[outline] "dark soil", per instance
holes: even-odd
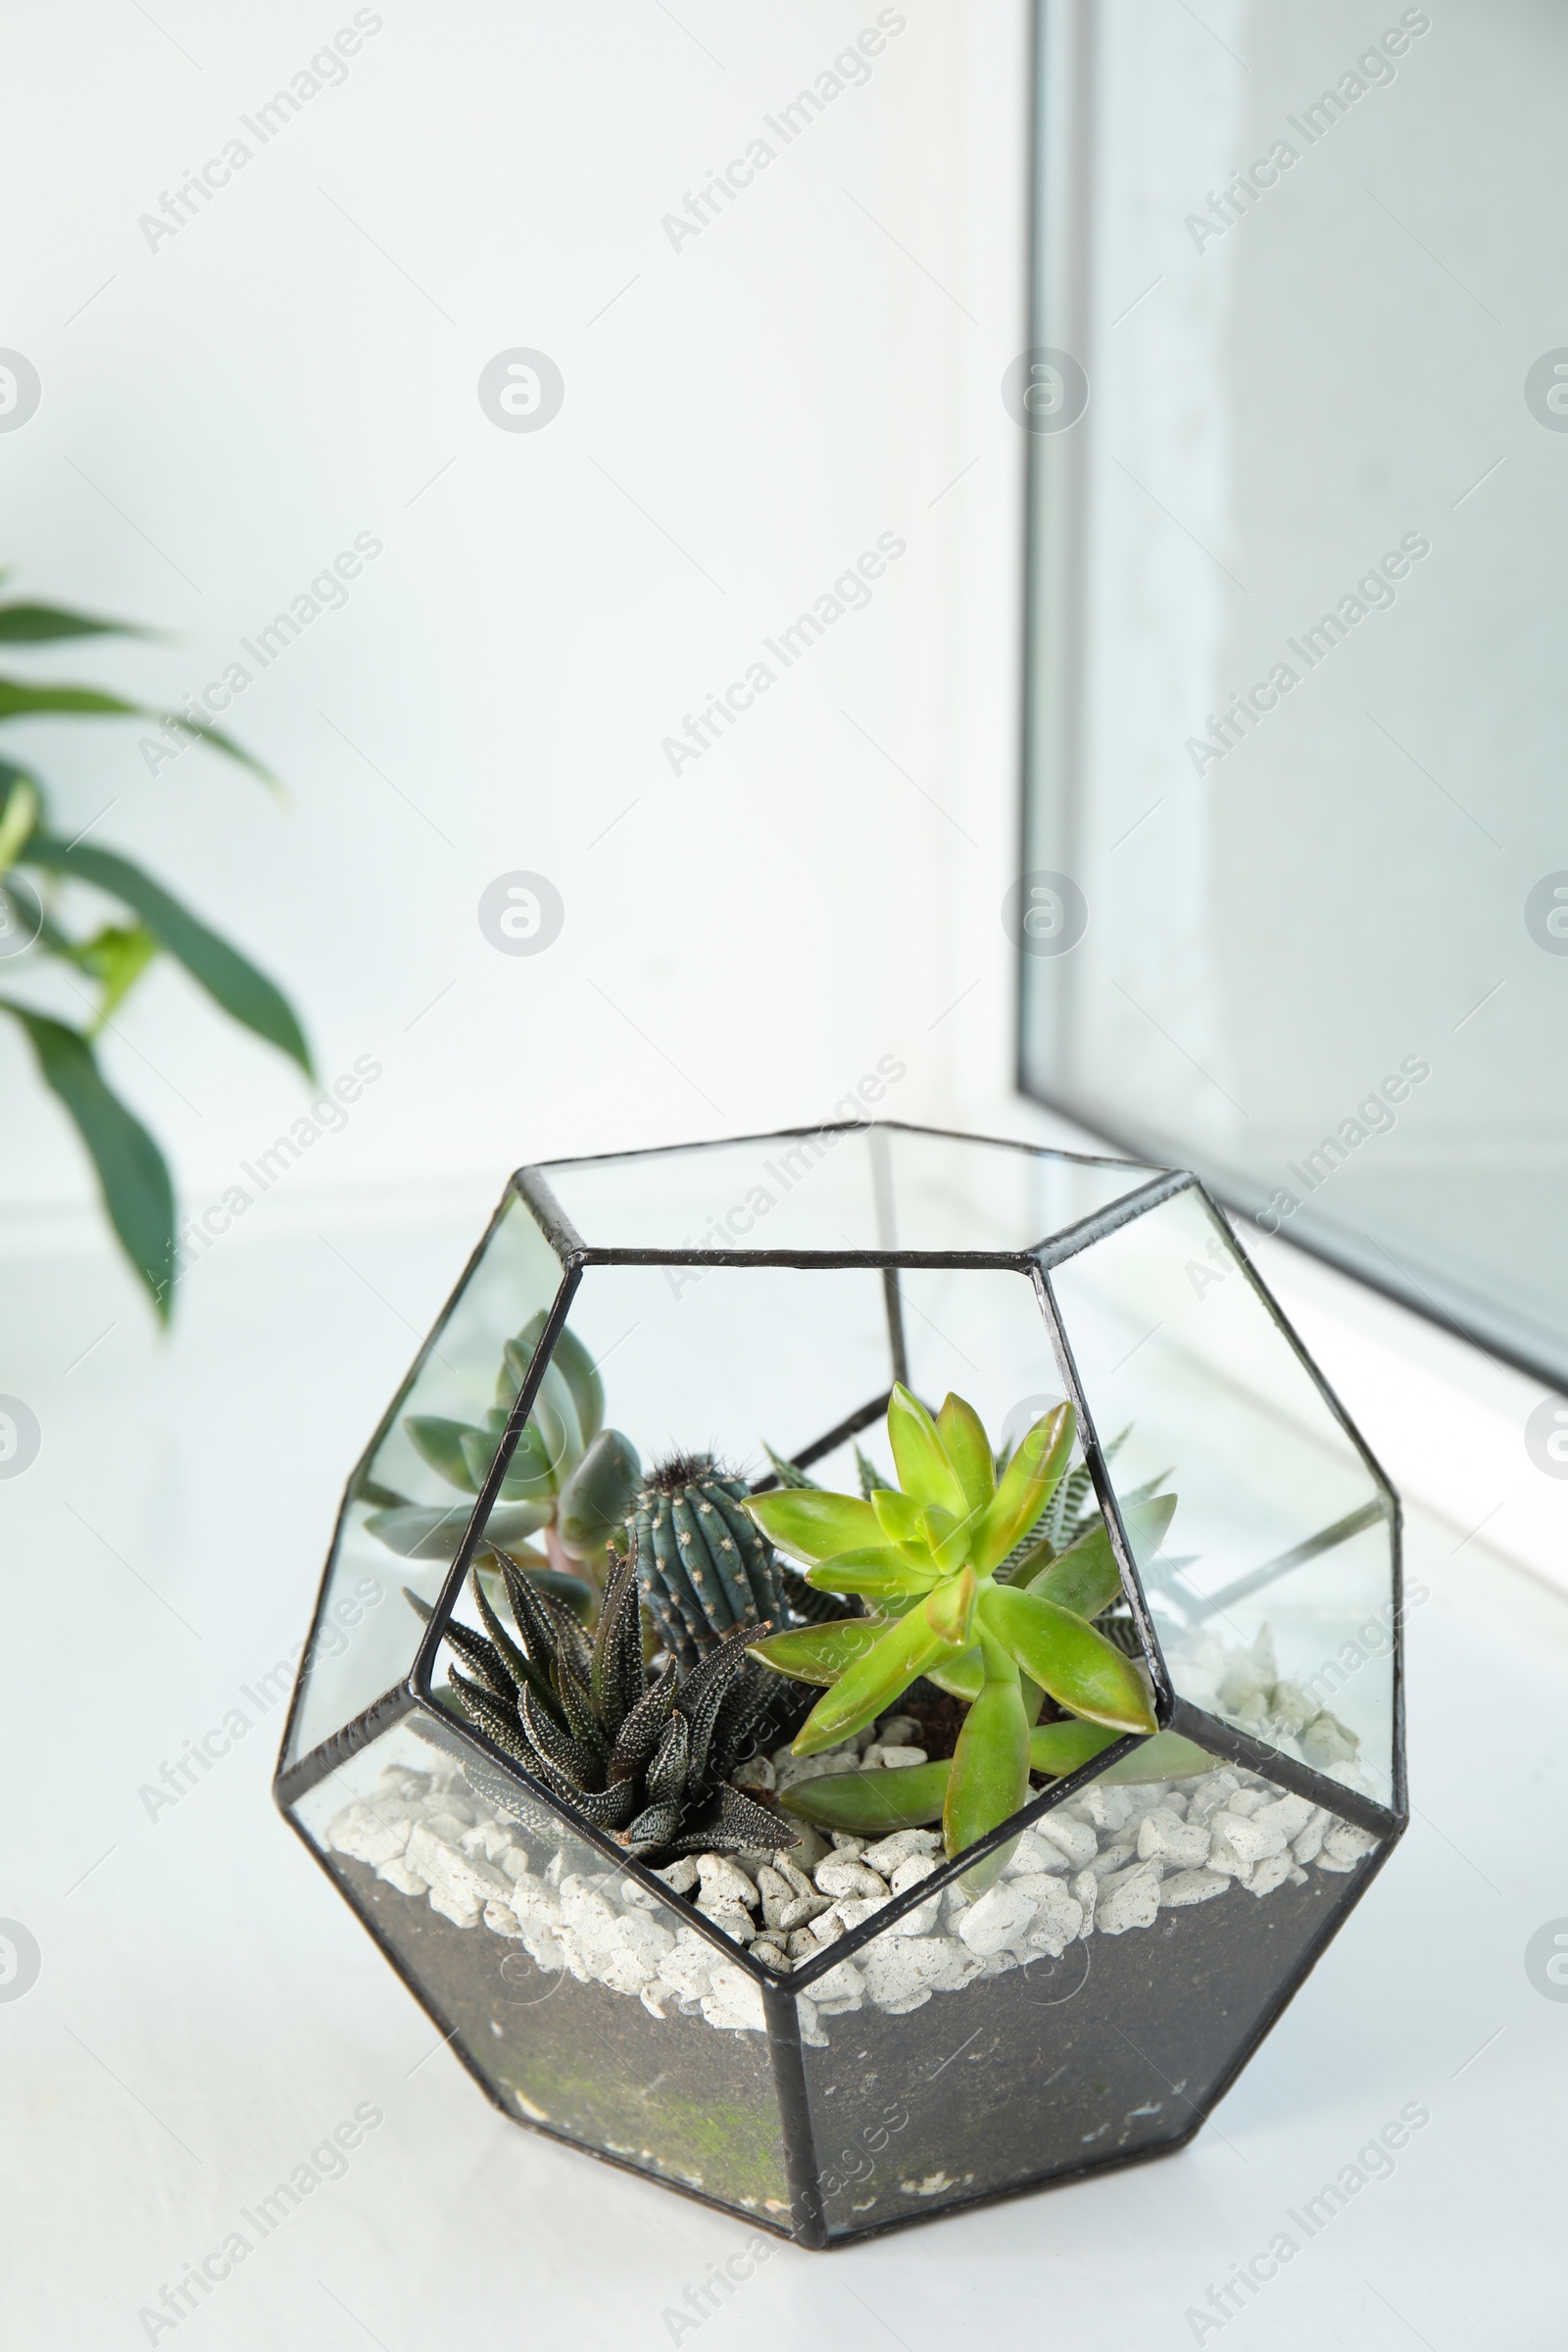
[[[1069,1945],[1065,1953],[931,1999],[903,2018],[871,2009],[822,2020],[831,2047],[805,2051],[817,2161],[832,2234],[877,2227],[900,2217],[1175,2143],[1188,2132],[1306,1960],[1325,1940],[1347,1897],[1359,1889],[1361,1872],[1279,1888],[1259,1899],[1239,1888],[1205,1904],[1160,1914],[1153,1927]]]
[[[918,1741],[931,1761],[954,1755],[957,1738],[967,1713],[967,1702],[959,1701],[923,1678],[904,1693],[891,1711],[911,1716],[920,1728]],[[1070,1719],[1065,1712],[1047,1696],[1042,1698],[1037,1719],[1042,1724]],[[1037,1776],[1032,1785],[1037,1789],[1048,1786],[1046,1776]]]
[[[947,1758],[955,1753],[958,1734],[967,1712],[967,1706],[929,1683],[922,1681],[904,1693],[894,1711],[911,1716],[919,1727],[918,1744],[925,1749],[929,1761]]]
[[[777,2101],[767,2044],[760,2034],[714,2030],[701,2016],[653,2018],[637,2000],[600,1984],[541,1972],[518,1941],[500,1938],[483,1926],[461,1930],[419,1898],[404,1895],[358,1862],[333,1852],[327,1859],[361,1913],[373,1923],[444,2030],[457,2029],[455,2045],[512,2113],[777,2223],[786,2218],[788,2200]]]
[[[1188,2133],[1359,1891],[1369,1864],[1352,1873],[1282,1886],[1258,1900],[1238,1887],[1205,1904],[1160,1914],[1154,1927],[1070,1945],[1064,1953],[933,1998],[902,2018],[870,2008],[821,2021],[831,2046],[804,2049],[815,2156],[830,2232],[836,2236],[1174,2144]],[[770,2049],[760,2034],[716,2031],[699,2016],[653,2019],[635,1998],[538,1969],[518,1942],[451,1924],[421,1899],[401,1895],[363,1865],[333,1853],[330,1865],[463,2054],[511,2113],[787,2229],[789,2192]]]

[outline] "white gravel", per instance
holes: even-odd
[[[424,1902],[456,1927],[520,1942],[541,1970],[606,1985],[661,2019],[679,2012],[726,2032],[764,2033],[763,1997],[754,1978],[681,1918],[688,1906],[782,1978],[930,1878],[942,1864],[940,1836],[930,1829],[900,1830],[877,1840],[814,1835],[772,1854],[687,1856],[656,1874],[670,1892],[667,1905],[615,1868],[574,1875],[538,1826],[499,1816],[441,1755],[426,1774],[389,1765],[372,1795],[346,1804],[325,1828],[326,1845],[363,1863],[407,1900]],[[1305,1883],[1310,1871],[1349,1874],[1376,1845],[1372,1835],[1230,1764],[1184,1783],[1088,1788],[1020,1834],[1001,1877],[974,1902],[956,1885],[915,1905],[891,1931],[822,1976],[797,1999],[804,2040],[825,2046],[824,2021],[866,2006],[900,2016],[973,1980],[1061,1955],[1072,1941],[1148,1930],[1163,1912]],[[905,1762],[914,1724],[906,1717],[882,1726],[881,1755]],[[1242,1656],[1250,1694],[1277,1703],[1256,1644]],[[843,1771],[878,1743],[867,1735],[815,1763]],[[770,1760],[780,1786],[806,1776],[784,1749]],[[1354,1762],[1342,1757],[1338,1777],[1348,1781]]]

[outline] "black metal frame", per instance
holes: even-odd
[[[1125,1168],[1132,1183],[1116,1201],[1031,1247],[1005,1251],[673,1250],[590,1247],[575,1231],[546,1181],[551,1164],[514,1171],[495,1216],[348,1482],[285,1726],[273,1787],[274,1800],[330,1878],[330,1868],[291,1812],[301,1797],[397,1722],[417,1714],[440,1727],[443,1746],[456,1742],[666,1907],[673,1898],[653,1871],[565,1805],[475,1726],[458,1722],[433,1696],[432,1677],[438,1650],[584,1270],[601,1265],[773,1266],[806,1270],[881,1269],[885,1276],[890,1356],[903,1356],[898,1269],[1006,1270],[1031,1282],[1078,1425],[1083,1450],[1154,1684],[1156,1723],[1366,1829],[1382,1841],[1361,1874],[1354,1901],[1405,1829],[1401,1521],[1398,1497],[1203,1186],[1192,1173],[899,1121],[828,1123],[723,1140],[727,1144],[893,1130],[1012,1150],[1038,1159]],[[1390,1526],[1393,1557],[1393,1774],[1388,1807],[1248,1737],[1180,1696],[1170,1678],[1052,1283],[1054,1268],[1186,1190],[1194,1192],[1233,1249],[1243,1272],[1368,1470]],[[523,1201],[562,1261],[562,1279],[541,1338],[406,1679],[306,1756],[286,1762],[348,1507],[413,1379],[427,1361],[500,1221],[515,1200]],[[1082,1790],[1143,1742],[1129,1735],[1034,1797],[1006,1822],[782,1979],[691,1907],[686,1923],[760,1987],[781,2116],[793,2223],[789,2229],[758,2215],[756,2225],[808,2247],[839,2245],[933,2217],[916,2213],[828,2236],[794,1997],[936,1895],[940,1896],[981,1858]],[[1341,1922],[1331,1918],[1186,2133],[1152,2150],[1116,2154],[940,2206],[941,2214],[1185,2146],[1298,1988]],[[885,1390],[803,1450],[804,1463],[819,1458],[885,1410]],[[438,2025],[447,2026],[372,1922],[366,1922],[381,1950]],[[648,2179],[647,2171],[529,2120],[527,2127]],[[450,2043],[501,2112],[522,2122],[495,2093],[455,2029]],[[723,2202],[660,2176],[660,2183],[730,2212]],[[656,1156],[652,1152],[592,1154],[601,1161]],[[1295,1554],[1269,1568],[1283,1574]]]

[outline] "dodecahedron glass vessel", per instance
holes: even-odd
[[[283,1740],[276,1800],[484,2089],[514,2119],[816,2246],[1182,2145],[1191,2137],[1327,1944],[1404,1827],[1398,1502],[1201,1187],[1188,1174],[891,1124],[849,1125],[522,1169],[349,1483]],[[1075,1406],[1085,1507],[1102,1512],[1124,1585],[1115,1637],[1144,1665],[1161,1732],[1181,1737],[1176,1777],[1153,1777],[1164,1749],[1126,1737],[1066,1779],[1036,1782],[1013,1819],[951,1863],[928,1832],[863,1857],[889,1891],[814,1917],[761,1956],[533,1777],[456,1710],[436,1662],[446,1626],[476,1628],[469,1565],[550,1536],[550,1471],[580,1446],[559,1366],[593,1361],[611,1422],[642,1461],[708,1453],[760,1490],[781,1456],[826,1487],[858,1493],[858,1448],[889,1479],[883,1418],[895,1380],[933,1405],[957,1391],[1004,1446],[1062,1397]],[[979,1852],[1007,1844],[1005,1872],[976,1899],[959,1883]],[[747,1785],[769,1807],[793,1769],[786,1742]],[[1142,1507],[1154,1492],[1176,1498],[1165,1527]]]

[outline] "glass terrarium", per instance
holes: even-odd
[[[816,2246],[1183,2145],[1306,1975],[1404,1827],[1398,1501],[1196,1179],[1132,1163],[877,1123],[522,1169],[349,1483],[283,1740],[276,1800],[483,2088],[513,2119]],[[996,1646],[1032,1609],[1125,1695],[1108,1705]],[[979,1483],[970,1517],[921,1501],[909,1447],[940,1437]],[[999,1674],[1014,1762],[965,1816]],[[789,1545],[799,1525],[869,1526],[878,1514],[880,1551]],[[852,1709],[861,1659],[903,1643],[901,1673]],[[836,1655],[838,1675],[776,1670],[780,1656]],[[928,1604],[948,1648],[911,1632]]]

